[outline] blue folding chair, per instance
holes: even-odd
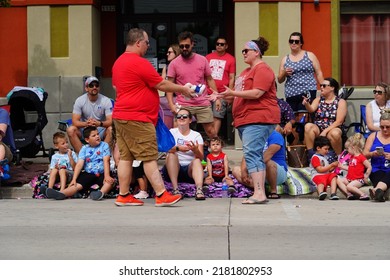
[[[368,130],[366,120],[366,105],[360,105],[360,122],[355,122],[350,124],[346,126],[344,126],[343,137],[344,139],[344,136],[346,141],[347,137],[348,136],[346,136],[350,128],[354,128],[354,132],[356,133],[360,133],[365,137],[363,138],[367,139],[371,132]]]

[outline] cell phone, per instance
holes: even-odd
[[[311,98],[311,94],[310,91],[306,91],[304,94],[307,99],[310,99]]]
[[[382,147],[376,147],[376,151],[379,155],[383,155],[384,153],[384,148]]]

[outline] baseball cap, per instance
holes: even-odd
[[[86,87],[93,82],[98,82],[99,84],[99,81],[96,77],[92,76],[91,76],[87,78],[85,82],[85,85]]]

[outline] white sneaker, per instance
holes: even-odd
[[[137,199],[147,199],[149,196],[147,192],[142,190],[140,192],[133,196]]]

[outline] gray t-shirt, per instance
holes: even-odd
[[[94,102],[90,102],[87,92],[81,96],[77,98],[74,104],[73,111],[74,114],[81,115],[81,121],[87,121],[90,117],[99,121],[105,121],[107,115],[112,115],[113,107],[111,100],[107,97],[101,94],[98,95],[98,99]]]

